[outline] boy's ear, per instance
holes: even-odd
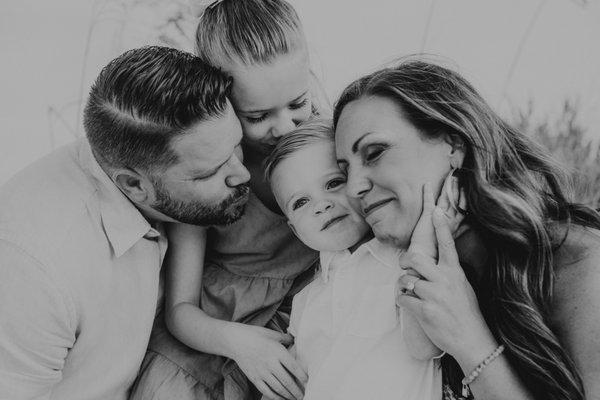
[[[121,168],[115,170],[111,173],[111,177],[116,186],[134,203],[146,205],[152,202],[153,194],[152,190],[152,185],[146,177],[135,171],[127,168]]]
[[[288,219],[287,222],[287,223],[290,228],[294,234],[298,237],[299,237],[295,227],[294,226]]]

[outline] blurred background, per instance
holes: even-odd
[[[580,174],[576,197],[581,201],[600,206],[600,36],[600,3],[582,0],[371,0],[367,2],[340,0],[291,0],[303,21],[311,52],[313,67],[332,103],[348,82],[404,55],[423,52],[435,55],[439,60],[464,74],[505,118],[523,129],[553,151],[556,156]],[[3,0],[0,6],[0,184],[33,160],[82,135],[81,112],[90,86],[104,64],[125,50],[148,44],[168,45],[191,51],[199,1],[190,0]]]

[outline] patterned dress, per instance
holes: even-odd
[[[291,298],[308,279],[312,278],[311,269],[318,259],[318,253],[301,243],[290,230],[284,217],[274,213],[264,206],[252,192],[243,217],[234,224],[211,228],[208,233],[207,251],[204,269],[201,298],[202,309],[211,316],[223,320],[282,329],[287,327],[285,313],[281,312]],[[234,362],[223,357],[199,352],[187,347],[172,336],[165,327],[163,312],[159,312],[156,318],[147,353],[129,400],[159,400],[176,399],[180,400],[223,399],[231,400],[250,399],[254,397],[252,386]]]

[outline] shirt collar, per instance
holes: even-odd
[[[335,264],[336,268],[341,262],[342,266],[350,257],[359,257],[369,252],[377,261],[390,268],[399,268],[399,257],[405,251],[392,246],[388,245],[381,242],[375,238],[361,245],[351,254],[349,250],[331,251],[320,251],[321,276],[324,282],[328,282],[332,266]]]
[[[79,156],[81,164],[86,171],[91,177],[96,188],[100,206],[100,211],[102,222],[106,236],[110,243],[116,256],[119,257],[131,248],[143,237],[151,239],[161,236],[159,230],[153,228],[133,204],[117,187],[100,166],[94,157],[87,139],[82,138],[80,143]]]

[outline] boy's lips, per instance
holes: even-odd
[[[389,199],[384,199],[370,204],[370,205],[363,207],[362,212],[365,217],[374,211],[394,200],[393,198],[387,198]]]
[[[327,229],[332,225],[342,220],[348,216],[350,214],[345,214],[335,217],[332,218],[327,221],[326,221],[321,230],[322,231],[326,230]]]

